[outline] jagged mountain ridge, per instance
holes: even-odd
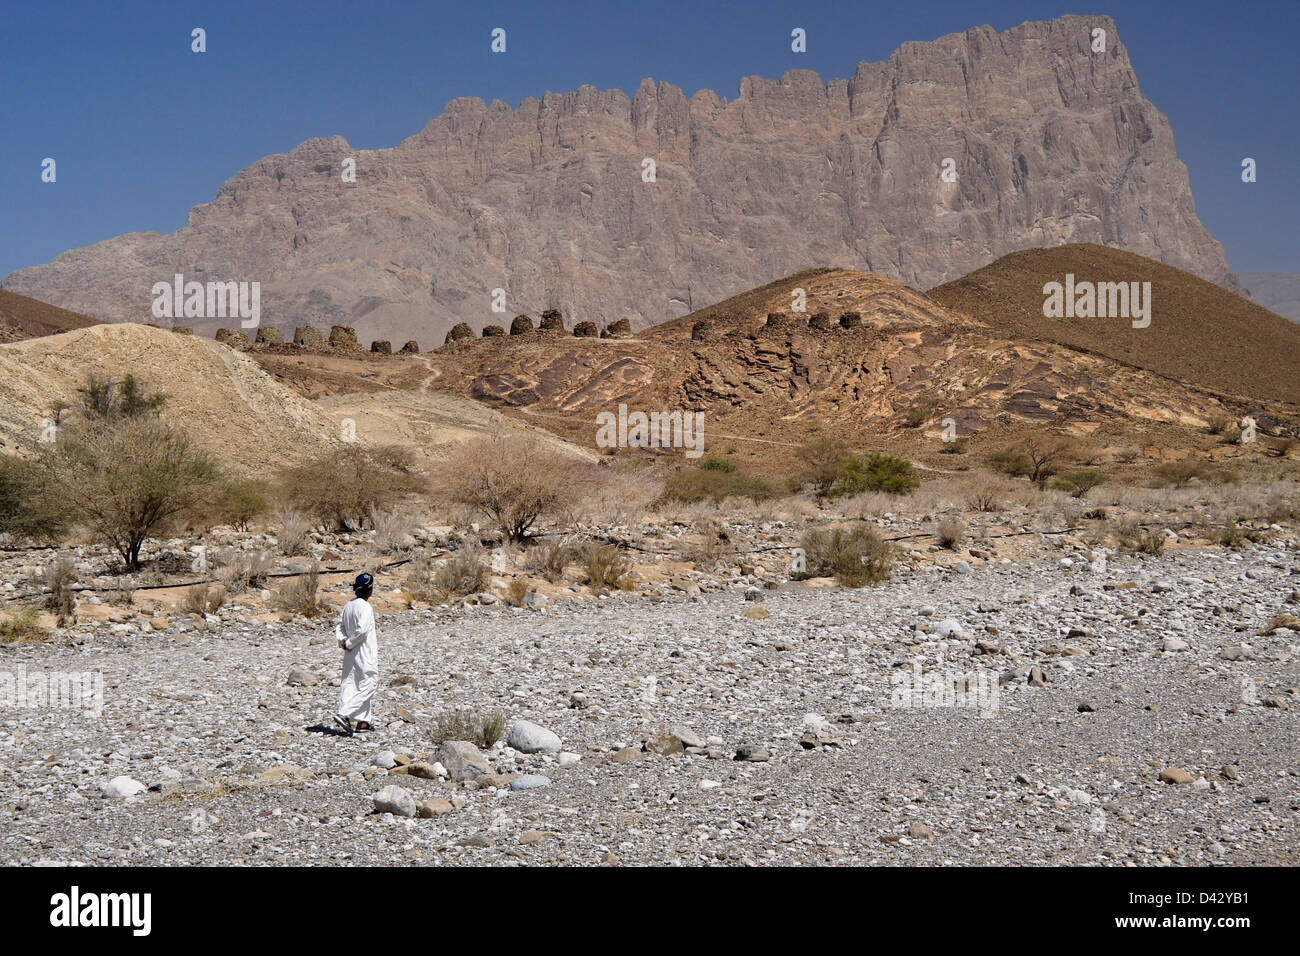
[[[630,318],[636,328],[660,322],[814,264],[864,269],[922,288],[960,276],[1008,252],[1025,247],[1088,241],[1117,245],[1235,287],[1221,248],[1197,220],[1185,166],[1177,158],[1168,121],[1140,92],[1134,71],[1111,18],[1069,16],[998,32],[984,26],[924,43],[905,43],[884,63],[861,63],[852,77],[824,82],[812,71],[793,70],[776,79],[745,77],[734,100],[645,80],[634,95],[591,87],[525,100],[517,106],[457,98],[419,133],[390,150],[356,151],[341,137],[310,140],[287,154],[266,157],[236,174],[174,234],[135,233],[65,253],[51,263],[17,271],[0,285],[108,321],[150,321],[151,284],[173,278],[262,282],[265,325],[350,323],[361,336],[436,345],[458,320],[477,328],[557,307],[573,320]],[[1107,52],[1091,52],[1091,30],[1107,30]],[[356,156],[357,183],[342,182],[341,163]],[[506,292],[506,314],[490,311],[493,288]],[[941,163],[954,158],[957,182],[941,182]],[[656,182],[642,182],[643,159],[656,163]],[[178,319],[209,332],[214,322]]]

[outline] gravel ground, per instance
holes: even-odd
[[[333,712],[339,660],[328,623],[220,626],[205,634],[102,634],[79,645],[23,645],[5,652],[8,672],[103,671],[103,715],[39,706],[0,711],[0,863],[157,864],[913,864],[1294,865],[1300,861],[1300,770],[1297,766],[1297,631],[1260,632],[1275,615],[1297,609],[1300,568],[1292,540],[1236,552],[1185,550],[1155,558],[1112,558],[1104,570],[1077,559],[906,568],[884,587],[859,590],[796,586],[745,595],[746,581],[725,593],[553,604],[542,611],[473,606],[380,617],[381,677],[376,732],[345,738],[309,730]],[[466,784],[388,772],[371,764],[381,751],[438,761],[432,718],[456,706],[533,721],[560,736],[566,756],[519,753],[501,743],[485,753],[498,775]],[[980,690],[979,708],[900,698],[913,660],[927,673]],[[426,820],[375,812],[372,798],[388,784],[451,801],[450,812]],[[642,745],[671,730],[691,746],[678,755],[641,752]],[[121,776],[150,788],[132,796],[105,796],[103,786]],[[551,782],[531,790],[508,790],[511,773],[544,775]],[[1184,770],[1183,784],[1162,783],[1162,770]],[[1027,679],[1036,666],[1046,686]]]

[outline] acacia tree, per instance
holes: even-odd
[[[34,462],[39,494],[47,508],[86,530],[120,555],[127,570],[139,569],[141,548],[148,538],[158,536],[182,516],[199,513],[221,484],[222,475],[213,457],[195,447],[186,433],[147,414],[113,419],[101,419],[62,428],[57,442],[42,448]]]
[[[590,471],[572,457],[531,437],[497,436],[472,441],[453,451],[436,472],[436,484],[448,499],[488,518],[508,540],[523,541],[541,516],[556,513],[581,497],[583,488],[589,479]]]

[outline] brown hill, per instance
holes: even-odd
[[[2,289],[0,289],[0,342],[14,341],[92,326],[99,323],[89,317]]]
[[[1300,407],[1300,326],[1245,298],[1174,267],[1121,250],[1089,243],[1014,252],[960,279],[930,289],[929,297],[949,308],[975,316],[1010,339],[1056,342],[1222,395]],[[1151,282],[1151,326],[1137,329],[1124,318],[1044,318],[1044,284],[1064,281],[1068,272],[1079,282]]]
[[[756,467],[779,470],[799,444],[827,433],[861,444],[900,446],[919,454],[938,452],[942,422],[951,417],[959,435],[1003,439],[1019,430],[1048,426],[1127,445],[1170,445],[1170,434],[1197,435],[1211,419],[1265,410],[1282,422],[1295,410],[1272,403],[1251,405],[1107,356],[1022,333],[986,308],[967,315],[882,276],[845,270],[809,270],[653,328],[632,339],[600,339],[541,333],[457,341],[418,358],[429,369],[422,385],[495,405],[589,446],[595,441],[595,416],[623,404],[642,411],[704,410],[710,450],[734,455]],[[791,312],[797,289],[802,293],[807,311]]]

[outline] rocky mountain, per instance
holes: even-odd
[[[1242,273],[1239,280],[1247,287],[1253,299],[1266,308],[1291,320],[1300,322],[1300,275],[1288,273],[1268,272],[1270,273]]]
[[[1012,250],[1071,242],[1100,242],[1161,259],[1220,284],[1235,285],[1221,248],[1197,219],[1187,176],[1167,120],[1144,96],[1114,22],[1106,17],[1068,16],[997,32],[987,26],[901,47],[884,63],[861,63],[852,77],[825,82],[813,71],[793,70],[776,79],[746,77],[734,99],[645,80],[633,95],[589,87],[509,105],[457,98],[419,133],[392,149],[361,151],[338,136],[308,141],[287,154],[266,157],[235,175],[174,234],[133,233],[73,251],[8,276],[3,287],[108,321],[151,321],[152,285],[182,274],[186,281],[261,283],[261,322],[287,329],[302,323],[355,325],[360,336],[439,345],[450,326],[463,320],[476,329],[517,313],[559,308],[573,321],[629,318],[637,328],[667,320],[814,264],[863,269],[920,288],[953,279]],[[174,320],[207,332],[224,323],[209,317]],[[1105,52],[1092,49],[1096,30],[1105,31]],[[355,160],[355,182],[345,181],[348,161]]]

